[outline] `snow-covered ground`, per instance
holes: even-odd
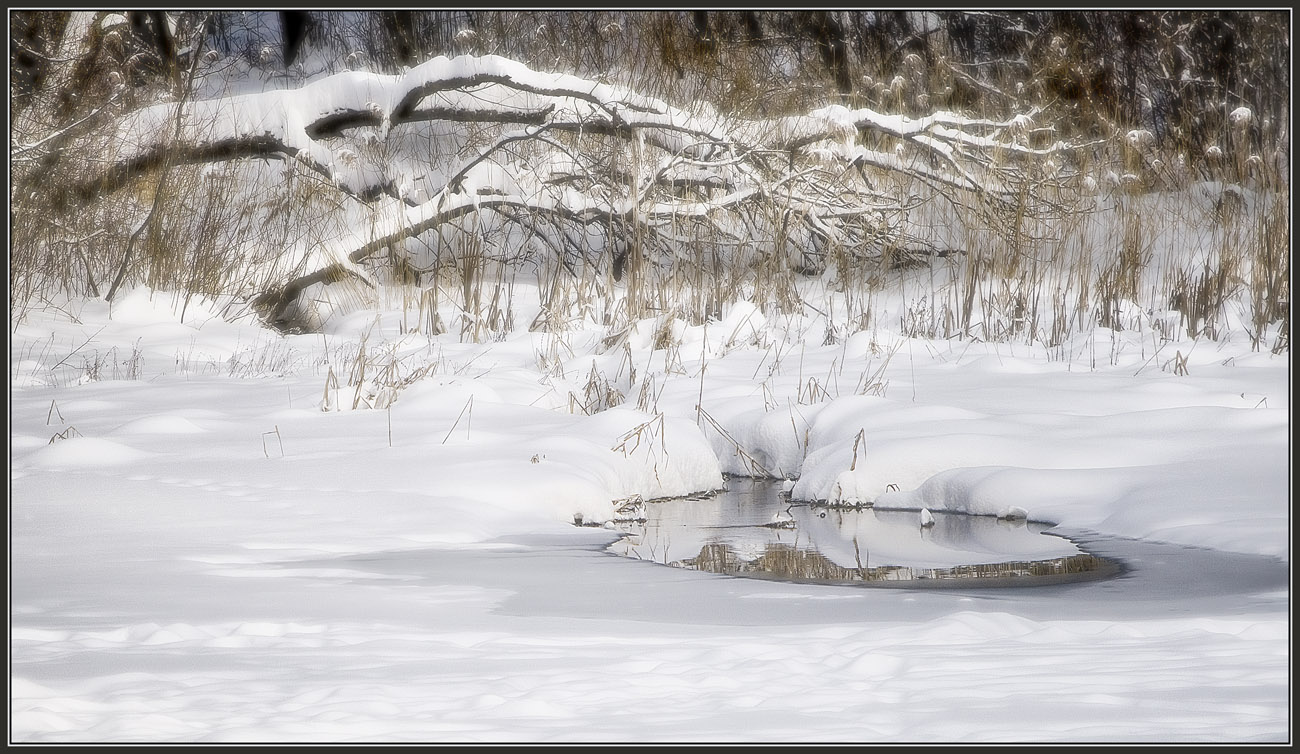
[[[718,489],[726,472],[796,477],[795,497],[990,514],[1018,509],[1082,539],[1169,543],[1195,564],[1229,552],[1267,571],[1289,572],[1289,355],[1252,351],[1245,337],[1164,343],[1150,332],[1097,330],[1057,347],[908,339],[883,329],[824,344],[825,323],[773,320],[741,303],[711,326],[674,325],[671,347],[654,351],[656,323],[645,323],[611,345],[596,328],[556,336],[520,330],[493,344],[404,333],[400,312],[337,320],[326,334],[286,336],[220,318],[205,301],[181,306],[172,295],[137,289],[114,304],[76,299],[26,312],[11,328],[11,740],[19,742],[298,741],[752,742],[949,741],[1285,742],[1290,740],[1290,597],[1287,579],[1247,583],[1233,599],[1124,600],[1105,582],[1046,590],[883,590],[746,580],[664,567],[605,553],[617,532],[572,523],[610,518],[616,501]],[[624,394],[622,405],[585,416],[590,384]]]

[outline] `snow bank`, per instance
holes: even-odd
[[[960,591],[867,590],[737,579],[617,558],[603,551],[616,532],[572,525],[575,516],[599,523],[648,499],[718,488],[723,471],[789,477],[796,498],[873,502],[878,515],[918,520],[917,509],[1025,517],[1058,523],[1058,531],[1171,542],[1201,549],[1289,558],[1289,361],[1239,342],[1166,345],[1187,355],[1190,374],[1172,374],[1135,333],[1104,333],[1062,349],[905,338],[883,329],[820,346],[833,321],[766,315],[739,304],[718,321],[696,327],[672,316],[640,323],[613,349],[597,328],[547,335],[519,332],[486,344],[412,334],[398,316],[344,318],[331,333],[283,337],[222,320],[181,320],[169,298],[139,292],[111,315],[101,301],[65,301],[15,322],[11,347],[12,713],[16,741],[617,741],[633,728],[647,740],[989,741],[1056,740],[1280,741],[1288,734],[1288,632],[1286,583],[1266,578],[1227,599],[1111,600],[1110,584],[976,596]],[[832,561],[851,565],[862,549],[925,548],[927,533],[914,524],[904,537],[845,539],[812,513],[789,531],[745,526],[767,538],[825,536]],[[366,380],[397,385],[388,407],[336,410],[324,397],[331,372],[342,404],[364,345]],[[587,415],[572,401],[594,369],[628,393],[624,403]],[[698,552],[712,539],[704,527],[663,544]],[[110,366],[139,353],[138,377],[112,379]],[[1045,557],[1073,552],[1064,538],[1035,537]],[[653,410],[632,409],[641,384],[651,384]],[[970,547],[1004,548],[994,534]]]

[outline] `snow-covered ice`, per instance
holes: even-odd
[[[18,742],[877,742],[1288,742],[1290,735],[1289,590],[1284,582],[1188,609],[1107,599],[1105,586],[1092,586],[1086,604],[1060,593],[879,590],[747,580],[668,568],[605,553],[617,532],[572,523],[610,519],[616,502],[708,491],[759,463],[801,499],[855,498],[885,508],[1025,517],[1057,523],[1061,533],[1185,547],[1289,568],[1289,356],[1252,351],[1245,338],[1154,345],[1149,334],[1096,330],[1058,348],[913,339],[883,330],[822,347],[793,320],[770,321],[747,305],[698,330],[677,322],[674,368],[643,327],[627,335],[629,362],[656,379],[657,399],[639,409],[618,352],[602,353],[602,332],[516,333],[486,345],[401,332],[400,315],[345,320],[316,335],[283,336],[222,318],[209,306],[141,288],[115,302],[69,299],[11,321],[11,740]],[[363,341],[371,360],[388,353],[400,371],[436,365],[371,409],[347,378]],[[628,401],[589,417],[570,410],[593,371],[620,385]],[[874,395],[852,389],[882,368],[881,349],[893,349]],[[1175,351],[1186,356],[1186,375],[1168,366]],[[804,393],[812,374],[827,391]]]

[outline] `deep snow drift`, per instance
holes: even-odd
[[[734,579],[619,558],[603,552],[617,532],[573,525],[574,516],[602,522],[619,503],[719,488],[725,472],[792,477],[795,497],[988,514],[1021,512],[1089,542],[1124,541],[1207,565],[1225,558],[1276,574],[1289,570],[1289,359],[1236,340],[1160,342],[1149,332],[1096,330],[1049,352],[1033,346],[905,338],[882,329],[821,346],[825,322],[771,319],[742,303],[706,327],[672,323],[673,345],[653,350],[662,323],[644,322],[611,348],[598,328],[553,335],[518,331],[498,342],[472,345],[403,331],[400,312],[338,320],[325,335],[279,336],[192,300],[184,312],[171,294],[139,289],[112,305],[78,299],[31,311],[11,327],[11,738],[16,741],[1289,741],[1289,589],[1285,578],[1244,583],[1232,598],[1198,597],[1196,572],[1163,583],[1168,596],[1125,600],[1121,582],[992,592],[875,590]],[[622,395],[614,408],[583,416],[593,384]],[[520,323],[537,295],[520,287]],[[1130,562],[1135,577],[1159,564]]]

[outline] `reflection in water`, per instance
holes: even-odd
[[[609,549],[618,554],[684,568],[745,577],[821,583],[884,586],[1002,586],[1052,583],[1105,577],[1118,573],[1118,565],[1084,552],[1067,539],[1042,534],[1049,526],[1033,522],[999,520],[992,517],[934,513],[934,526],[922,527],[920,511],[845,510],[790,503],[780,492],[779,483],[738,478],[730,482],[728,491],[714,497],[661,501],[646,504],[645,520],[621,524],[626,536]]]

